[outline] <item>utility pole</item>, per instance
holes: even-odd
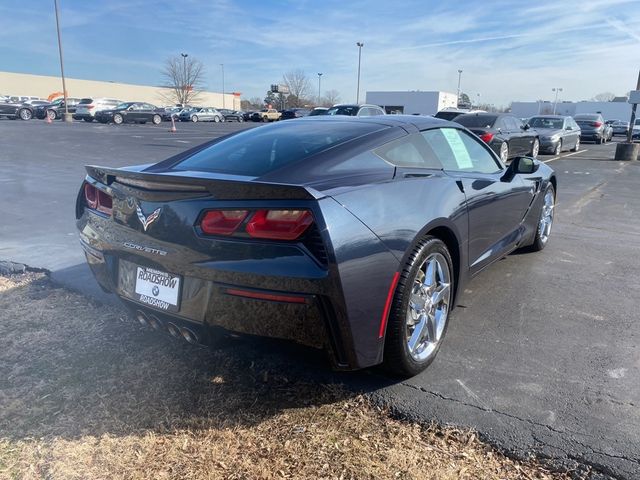
[[[628,143],[632,143],[633,131],[633,127],[635,123],[636,118],[636,114],[637,104],[633,103],[635,104],[632,104],[632,109],[629,128],[627,136],[627,141]],[[640,90],[640,73],[639,71],[636,90]]]
[[[320,104],[321,92],[321,75],[322,77],[323,73],[317,73],[318,77],[318,98],[317,102],[318,106]]]
[[[73,121],[72,117],[68,110],[67,99],[67,92],[65,80],[63,56],[63,51],[62,47],[60,30],[59,21],[58,4],[57,0],[54,0],[54,6],[56,21],[57,35],[59,51],[60,62],[62,83],[63,89],[63,95],[65,107],[64,121],[69,123]]]
[[[555,92],[555,96],[553,113],[554,115],[556,114],[556,110],[558,98],[558,94],[563,91],[563,88],[557,87],[556,88],[552,88],[552,92],[553,90]]]
[[[183,107],[187,106],[186,105],[187,93],[188,89],[187,82],[187,76],[186,59],[189,55],[185,53],[181,53],[181,55],[183,59],[183,83],[182,87],[183,91],[183,96],[181,100],[182,106]]]
[[[361,50],[365,43],[361,42],[357,42],[356,45],[357,45],[359,49],[358,60],[358,64],[357,85],[357,98],[356,103],[359,104],[359,94],[360,78],[361,58]]]
[[[461,86],[461,75],[463,71],[462,69],[458,69],[458,78],[457,95],[457,99],[458,105],[460,104]]]
[[[222,73],[222,91],[223,109],[225,109],[225,91],[224,72],[224,65],[225,64],[221,63]]]

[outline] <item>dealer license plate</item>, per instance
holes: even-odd
[[[139,302],[161,310],[174,312],[178,310],[181,277],[151,268],[138,266],[136,271],[135,292],[137,299]]]

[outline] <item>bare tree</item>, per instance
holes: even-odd
[[[610,92],[603,92],[596,95],[592,98],[592,101],[601,102],[610,102],[615,96],[616,95]]]
[[[259,97],[253,97],[249,99],[241,101],[241,106],[242,110],[254,110],[263,108],[264,104],[263,100]]]
[[[289,88],[289,92],[292,97],[295,97],[295,106],[289,102],[286,103],[291,107],[298,107],[310,102],[306,98],[309,94],[311,87],[310,81],[303,70],[298,69],[298,70],[286,72],[283,76],[283,83]]]
[[[167,59],[164,67],[161,73],[165,81],[163,87],[169,90],[164,96],[166,100],[175,103],[185,105],[189,104],[198,100],[203,88],[203,83],[205,72],[202,62],[193,57],[180,55],[176,55]]]
[[[327,90],[324,94],[320,102],[322,106],[330,107],[340,102],[340,93],[336,90]]]

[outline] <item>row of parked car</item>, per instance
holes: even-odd
[[[599,144],[611,141],[615,134],[628,134],[630,124],[615,120],[605,121],[600,113],[578,114],[574,116],[554,115],[539,115],[524,119],[506,113],[500,114],[481,111],[463,111],[455,109],[448,109],[437,113],[436,117],[458,123],[466,127],[487,143],[505,162],[512,158],[522,155],[536,156],[540,151],[557,155],[566,150],[579,151],[581,141],[591,141]],[[640,138],[640,118],[633,127],[633,138]]]
[[[226,109],[218,109],[211,107],[160,107],[144,102],[124,102],[120,100],[111,98],[78,98],[68,97],[65,104],[64,98],[59,98],[51,102],[45,100],[22,97],[5,97],[0,99],[0,116],[29,120],[33,118],[54,120],[62,118],[67,111],[77,120],[83,120],[88,122],[97,121],[103,123],[143,123],[150,122],[156,124],[166,121],[174,120],[195,122],[202,121],[224,122],[229,121],[244,122],[243,112]]]

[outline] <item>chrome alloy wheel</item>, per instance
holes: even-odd
[[[418,270],[412,288],[406,315],[406,337],[408,354],[416,361],[420,362],[431,356],[436,349],[443,335],[448,318],[451,295],[451,273],[447,261],[441,253],[432,253],[425,260]]]
[[[554,208],[555,208],[553,191],[550,188],[545,194],[538,227],[538,235],[542,244],[546,244],[550,235],[554,217]]]

